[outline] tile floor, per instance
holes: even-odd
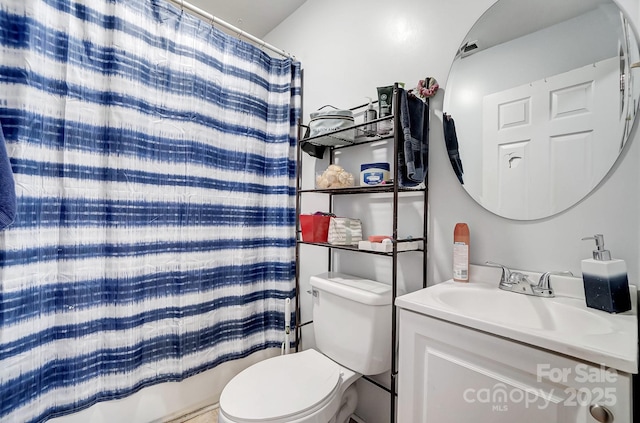
[[[218,414],[217,410],[213,410],[203,414],[186,421],[185,423],[217,423],[218,421]]]
[[[215,409],[207,408],[207,409],[194,412],[176,419],[170,421],[167,423],[218,423],[218,410],[216,407]]]

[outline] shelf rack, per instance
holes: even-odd
[[[428,191],[425,180],[423,188],[406,188],[398,186],[397,168],[399,149],[403,138],[399,111],[400,103],[397,83],[394,88],[392,109],[397,112],[392,115],[352,126],[332,133],[333,134],[355,129],[357,134],[368,124],[393,119],[394,123],[392,133],[387,135],[367,137],[362,134],[356,135],[353,144],[339,146],[327,147],[329,154],[329,163],[334,164],[334,151],[347,148],[364,145],[384,140],[393,139],[392,171],[394,176],[392,184],[363,187],[359,186],[333,189],[302,189],[302,151],[300,147],[302,141],[311,141],[326,135],[303,138],[303,130],[309,127],[299,123],[297,153],[296,212],[296,245],[295,250],[296,268],[295,272],[296,288],[296,316],[295,347],[297,352],[302,338],[301,328],[313,322],[300,322],[300,245],[311,245],[328,248],[328,270],[332,269],[332,251],[348,251],[388,257],[392,259],[392,285],[391,347],[390,389],[368,377],[364,378],[390,394],[390,423],[396,423],[397,372],[397,310],[394,302],[397,296],[398,254],[422,253],[422,288],[427,286],[426,264],[427,260],[427,221]],[[384,252],[361,250],[354,246],[334,245],[327,243],[306,242],[301,240],[300,215],[302,195],[306,193],[321,193],[329,196],[329,211],[333,210],[335,196],[366,194],[392,194],[393,207],[392,230],[392,252]],[[411,194],[421,194],[423,198],[423,233],[420,238],[398,239],[398,198],[406,193]],[[421,250],[398,251],[398,244],[410,241],[421,241],[423,246]],[[425,119],[429,118],[428,101]],[[362,108],[367,104],[353,109]]]

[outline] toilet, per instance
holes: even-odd
[[[313,322],[317,348],[271,358],[255,364],[236,375],[224,388],[220,398],[219,423],[346,423],[356,409],[357,397],[354,382],[363,375],[373,375],[389,371],[391,363],[391,286],[382,283],[335,272],[310,277],[313,299]]]

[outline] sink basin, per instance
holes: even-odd
[[[564,332],[570,333],[578,331],[591,335],[605,334],[614,332],[614,326],[602,315],[596,311],[589,310],[584,307],[584,301],[571,298],[544,298],[536,297],[487,288],[486,285],[471,284],[467,286],[460,286],[455,290],[445,290],[436,294],[436,299],[444,305],[454,309],[463,310],[470,316],[500,324],[526,328],[534,330]]]
[[[632,310],[617,315],[586,307],[582,279],[573,277],[558,277],[551,282],[557,297],[543,298],[505,291],[498,288],[500,273],[482,266],[472,266],[470,283],[462,283],[451,280],[417,291],[396,298],[395,306],[431,317],[450,322],[583,360],[630,373],[638,373],[638,343],[637,292],[635,286],[631,286]],[[485,269],[477,272],[474,279],[474,268]]]

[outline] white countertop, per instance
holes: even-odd
[[[552,276],[552,285],[556,294],[556,298],[541,298],[500,290],[498,286],[501,273],[500,269],[482,266],[472,266],[469,284],[451,280],[408,294],[397,297],[395,304],[401,308],[555,352],[628,373],[638,373],[638,339],[637,294],[635,286],[630,285],[632,309],[624,313],[614,314],[585,307],[582,278]],[[539,273],[522,272],[531,275],[532,280],[537,281]]]

